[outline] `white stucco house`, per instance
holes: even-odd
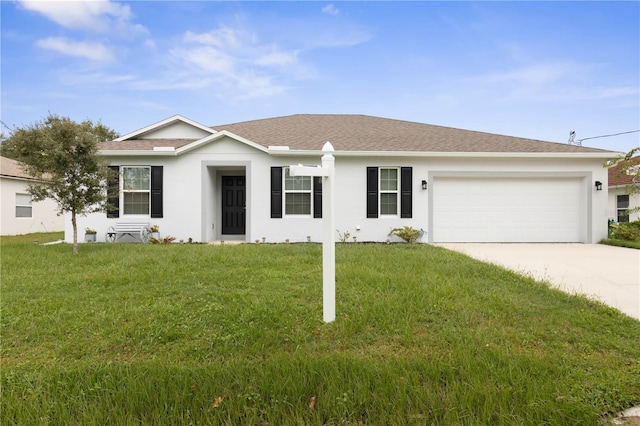
[[[640,182],[633,182],[633,174],[623,173],[621,164],[608,169],[608,199],[609,219],[619,222],[626,222],[640,220],[640,211],[635,211],[628,214],[628,210],[636,208],[640,206],[640,193],[629,194],[629,187],[632,185],[640,185]],[[632,157],[631,161],[640,166],[640,156]]]
[[[5,157],[0,157],[0,191],[1,201],[0,216],[0,235],[18,235],[39,232],[58,232],[64,230],[64,217],[57,214],[57,204],[52,200],[48,199],[34,203],[31,196],[27,190],[27,185],[34,179],[24,172],[19,162]]]
[[[118,174],[118,182],[112,182],[111,201],[119,210],[79,218],[78,228],[90,227],[98,230],[98,241],[104,241],[107,228],[121,222],[139,222],[159,225],[161,235],[199,242],[228,240],[279,242],[322,241],[321,178],[289,176],[288,165],[320,165],[323,145],[329,140],[335,149],[336,230],[356,237],[359,242],[388,240],[392,228],[407,226],[425,230],[421,242],[568,242],[595,243],[607,236],[607,171],[601,164],[618,153],[603,150],[362,115],[325,115],[301,114],[209,127],[177,115],[100,145],[101,152]],[[66,241],[71,241],[71,224],[66,220]],[[596,189],[596,182],[602,183],[603,190]]]

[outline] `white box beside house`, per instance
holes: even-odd
[[[27,191],[27,185],[34,179],[22,171],[20,163],[8,158],[0,157],[0,192],[1,196],[0,221],[0,235],[17,235],[40,232],[58,232],[64,230],[64,217],[57,214],[57,204],[52,200],[48,199],[38,202],[33,202],[31,196]]]
[[[624,222],[640,220],[640,211],[636,211],[629,214],[627,210],[640,207],[640,193],[629,194],[629,186],[634,184],[632,175],[623,173],[620,166],[615,166],[608,169],[608,211],[609,219],[619,222]],[[640,166],[640,156],[631,159]],[[636,184],[640,185],[640,181]]]
[[[594,243],[607,236],[607,171],[601,163],[617,154],[609,151],[360,115],[309,115],[303,114],[210,127],[177,115],[101,145],[101,153],[120,174],[111,196],[118,209],[116,214],[97,213],[78,219],[78,228],[90,227],[98,230],[98,241],[104,241],[107,228],[118,221],[138,220],[160,225],[161,236],[171,235],[180,240],[202,242],[226,240],[285,242],[321,241],[321,187],[315,178],[289,177],[288,165],[320,165],[323,145],[328,141],[335,147],[336,231],[349,233],[359,241],[386,241],[391,228],[409,226],[426,231],[421,242],[571,242]],[[70,220],[66,221],[66,240],[71,240]],[[604,182],[604,190],[596,191],[595,181]]]

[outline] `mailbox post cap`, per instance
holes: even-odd
[[[334,148],[330,142],[328,140],[324,145],[322,149],[322,152],[334,152]]]

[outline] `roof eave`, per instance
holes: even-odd
[[[618,152],[510,152],[434,152],[412,151],[335,151],[333,156],[340,157],[431,157],[478,158],[571,158],[608,159],[618,156]],[[321,150],[300,150],[268,149],[269,154],[275,156],[320,156],[324,154]]]
[[[178,151],[168,151],[146,150],[99,150],[99,155],[107,157],[114,157],[137,156],[176,156]]]
[[[41,182],[40,180],[28,177],[16,176],[11,175],[7,174],[0,174],[0,178],[6,179],[10,179],[23,181],[34,182]]]

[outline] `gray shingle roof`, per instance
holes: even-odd
[[[375,152],[432,152],[453,153],[457,152],[478,153],[606,153],[610,151],[593,148],[466,130],[407,121],[361,115],[319,114],[298,114],[294,115],[213,126],[212,130],[219,131],[225,130],[265,147],[274,146],[287,146],[292,150],[304,150],[319,151],[327,140],[331,142],[336,151]],[[171,147],[178,148],[193,142],[193,139],[132,139],[132,140],[105,142],[100,145],[101,150],[151,150],[155,147]]]
[[[329,140],[337,151],[389,151],[412,152],[495,152],[568,153],[607,152],[599,149],[479,132],[413,122],[362,115],[310,114],[300,114],[288,116],[250,121],[232,124],[213,126],[213,130],[227,130],[264,146],[288,146],[292,149],[309,150],[318,150]]]
[[[627,166],[630,164],[636,164],[640,165],[640,155],[635,157],[631,158],[629,162],[620,163],[608,169],[608,182],[609,186],[628,185],[633,183],[633,176],[622,172],[623,167]]]
[[[147,150],[151,151],[156,147],[171,147],[178,148],[195,141],[194,139],[129,139],[131,140],[119,141],[113,141],[103,142],[99,144],[100,150]]]
[[[0,175],[3,176],[17,178],[28,179],[32,179],[34,178],[22,170],[22,163],[15,160],[0,156]]]

